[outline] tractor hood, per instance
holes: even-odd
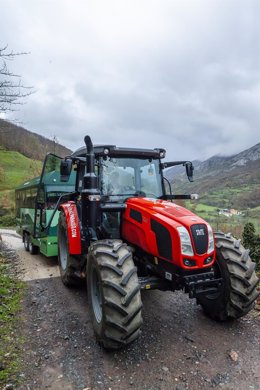
[[[190,211],[172,202],[157,199],[145,198],[129,198],[126,202],[127,207],[123,214],[122,225],[122,236],[127,242],[131,243],[140,248],[145,252],[150,254],[155,257],[167,260],[182,268],[189,269],[197,269],[206,267],[212,264],[214,260],[214,248],[209,253],[209,231],[213,234],[211,229],[205,221]],[[189,251],[189,255],[182,252],[182,247],[186,245],[181,242],[181,234],[188,232],[190,237],[190,242],[193,249]],[[189,261],[188,257],[190,257],[192,266],[185,266],[184,261]],[[179,229],[185,228],[184,231]]]
[[[137,207],[144,214],[146,209],[150,214],[159,217],[160,215],[171,219],[173,223],[178,223],[185,226],[187,228],[194,224],[201,224],[201,223],[205,224],[205,221],[187,209],[172,202],[158,199],[148,198],[132,198],[127,200],[128,207]]]

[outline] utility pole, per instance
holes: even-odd
[[[58,137],[57,139],[56,135],[54,135],[52,140],[53,142],[53,153],[56,154],[56,145],[58,142]]]

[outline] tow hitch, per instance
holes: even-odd
[[[221,292],[221,290],[223,282],[222,278],[215,278],[214,272],[206,272],[208,273],[203,273],[194,275],[184,276],[184,282],[185,286],[184,289],[185,293],[188,293],[190,298],[197,298],[203,295],[215,294]]]

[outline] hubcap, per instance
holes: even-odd
[[[92,305],[95,317],[97,322],[100,323],[102,319],[102,300],[101,287],[101,283],[96,270],[95,267],[92,271],[91,291],[91,295]]]

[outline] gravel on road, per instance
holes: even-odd
[[[144,307],[143,312],[144,321],[141,337],[127,348],[116,352],[107,352],[98,345],[95,339],[90,320],[86,289],[68,289],[62,283],[58,272],[57,259],[48,259],[40,255],[34,256],[24,251],[21,238],[14,231],[0,230],[4,242],[17,254],[16,261],[20,277],[27,283],[27,292],[23,303],[20,330],[25,339],[23,355],[23,370],[20,374],[24,382],[16,388],[23,390],[51,389],[56,390],[93,390],[98,389],[125,390],[129,389],[146,390],[196,390],[203,389],[256,390],[260,389],[260,356],[259,352],[260,326],[259,311],[252,310],[246,317],[233,322],[216,323],[206,317],[196,302],[180,292],[143,291],[142,298]]]

